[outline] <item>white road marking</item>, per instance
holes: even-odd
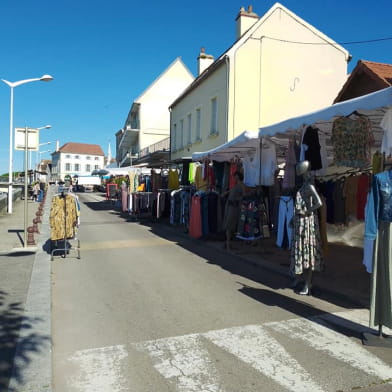
[[[392,367],[391,367],[357,343],[353,342],[350,338],[334,331],[329,328],[318,323],[315,316],[314,321],[306,319],[294,319],[283,322],[271,322],[264,325],[284,334],[292,339],[297,339],[303,341],[316,350],[321,351],[335,358],[367,373],[378,377],[383,380],[391,378],[392,374]],[[323,323],[320,317],[319,322]]]
[[[312,379],[309,373],[293,358],[286,352],[284,348],[259,325],[250,325],[250,326],[214,331],[202,335],[213,342],[213,343],[226,350],[265,375],[291,391],[312,392],[322,391],[322,388],[317,385]]]
[[[67,384],[69,392],[122,392],[134,390],[128,384],[128,378],[124,375],[129,349],[135,349],[148,355],[151,359],[153,367],[179,392],[224,392],[223,382],[212,358],[204,344],[206,339],[228,352],[290,391],[304,391],[319,392],[324,391],[311,376],[285,349],[267,330],[271,329],[292,339],[300,340],[310,347],[366,373],[384,380],[391,378],[392,368],[357,342],[331,329],[336,324],[357,331],[368,331],[368,310],[355,310],[333,314],[325,314],[305,319],[294,319],[268,323],[261,325],[251,325],[231,328],[137,343],[78,351],[68,358],[72,366],[71,374],[67,375]]]
[[[219,376],[212,360],[210,359],[208,350],[204,346],[200,335],[195,334],[146,342],[134,345],[137,350],[147,352],[153,360],[154,366],[156,370],[177,387],[178,391],[183,392],[224,392]]]
[[[78,351],[68,359],[72,364],[78,366],[78,373],[67,380],[67,385],[70,391],[91,392],[122,392],[129,391],[126,381],[121,371],[122,361],[128,357],[128,353],[123,345],[101,348]]]

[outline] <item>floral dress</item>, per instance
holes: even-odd
[[[312,211],[312,207],[315,202],[312,194],[307,187],[303,187],[297,192],[295,201],[294,214],[293,237],[291,251],[291,270],[297,274],[302,274],[305,270],[310,268],[314,271],[321,271],[323,268],[323,260],[321,251],[319,223],[318,219],[317,210]]]

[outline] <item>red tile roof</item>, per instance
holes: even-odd
[[[357,64],[349,76],[338,95],[334,101],[334,103],[339,102],[342,100],[347,99],[346,93],[349,91],[351,86],[355,85],[358,81],[357,77],[363,74],[367,75],[372,82],[373,87],[370,91],[363,92],[363,94],[373,92],[385,88],[392,86],[392,65],[390,64],[381,63],[363,60],[359,60]],[[349,98],[353,98],[351,95]]]
[[[91,144],[77,143],[70,142],[65,144],[59,148],[59,151],[63,153],[73,153],[91,155],[104,156],[104,154],[100,146],[95,144]]]
[[[388,64],[361,60],[361,63],[368,68],[381,79],[382,79],[391,86],[392,86],[392,64]]]

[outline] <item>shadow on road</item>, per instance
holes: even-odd
[[[23,373],[27,366],[31,361],[30,354],[41,351],[41,346],[49,340],[49,336],[40,335],[30,331],[34,323],[41,321],[38,317],[29,319],[24,316],[24,310],[19,302],[7,303],[7,298],[8,294],[4,291],[0,291],[0,391],[18,392],[18,389],[9,389],[9,382],[12,375],[18,384],[22,384],[24,379]],[[18,345],[18,339],[20,335],[21,337]]]

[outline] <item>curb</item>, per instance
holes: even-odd
[[[10,379],[9,386],[9,391],[28,392],[43,392],[52,390],[52,357],[51,320],[51,267],[50,258],[46,251],[42,250],[45,242],[50,236],[49,218],[52,193],[49,188],[44,209],[40,230],[40,234],[37,243],[36,250],[26,302],[25,308],[21,325],[26,325],[29,327],[21,328],[17,343],[12,374]],[[36,339],[40,340],[39,346],[34,350],[30,347],[32,336]]]

